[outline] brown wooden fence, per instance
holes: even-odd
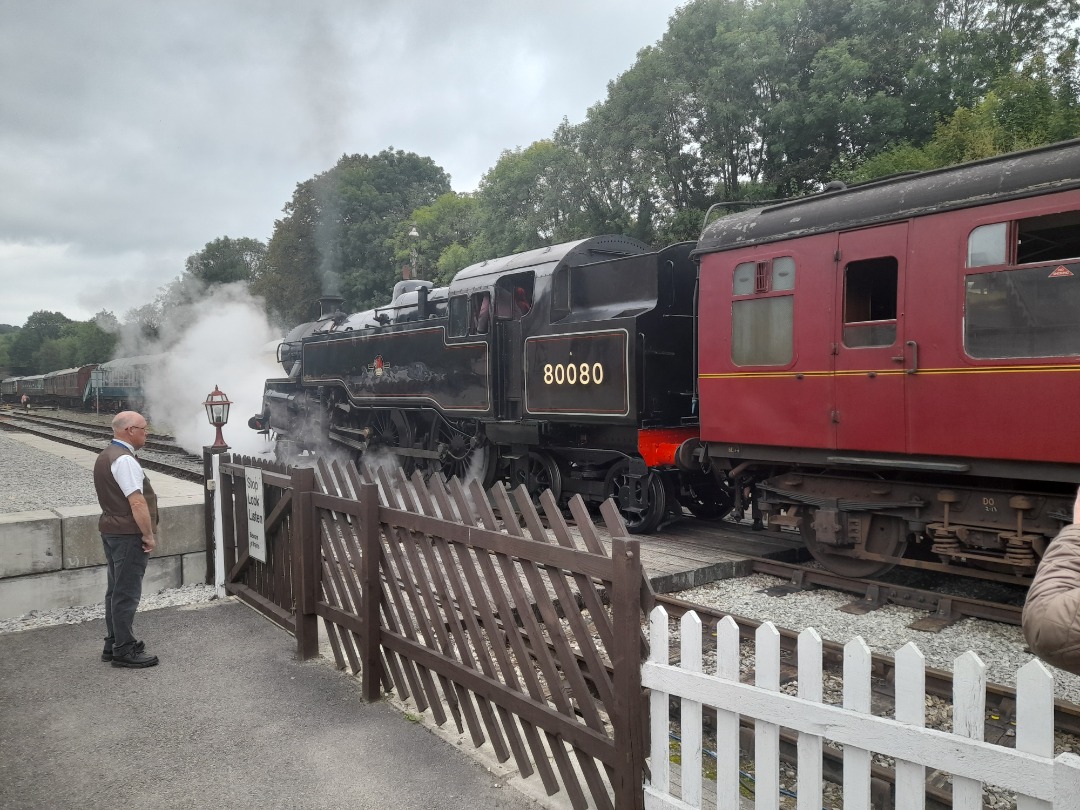
[[[550,795],[564,789],[575,808],[641,808],[647,714],[640,684],[640,667],[645,651],[641,617],[651,606],[651,592],[642,572],[637,541],[631,540],[611,503],[601,509],[612,539],[610,554],[605,548],[580,497],[569,503],[576,526],[571,529],[548,492],[540,500],[548,529],[524,488],[508,493],[500,485],[485,494],[479,486],[380,471],[375,477],[350,465],[319,463],[315,469],[294,469],[286,488],[283,471],[260,464],[267,489],[278,488],[275,528],[267,564],[248,562],[233,538],[247,536],[233,479],[243,480],[244,461],[222,464],[222,502],[235,505],[224,526],[224,546],[236,548],[227,589],[294,632],[301,657],[317,654],[317,618],[322,617],[337,665],[359,675],[366,700],[392,688],[442,725],[450,719],[479,746],[488,741],[500,761],[512,759],[522,776],[538,775]]]

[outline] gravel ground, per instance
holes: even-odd
[[[0,456],[9,461],[0,466],[0,513],[8,513],[92,504],[97,503],[91,472],[62,457],[34,449],[0,432]]]
[[[46,611],[32,611],[21,616],[7,619],[0,619],[0,633],[14,632],[64,624],[76,624],[104,618],[104,603],[92,605],[69,607]],[[202,584],[192,584],[173,589],[164,589],[154,594],[143,594],[139,607],[140,612],[176,606],[208,602],[216,599],[214,586]]]
[[[1034,658],[1026,649],[1021,628],[975,619],[962,620],[936,633],[913,630],[907,625],[925,616],[924,612],[897,606],[886,606],[863,615],[840,612],[839,608],[855,600],[851,595],[829,590],[811,590],[780,597],[763,594],[763,590],[788,583],[764,574],[720,581],[679,593],[679,598],[759,621],[769,620],[779,626],[799,631],[813,626],[824,639],[844,643],[860,635],[874,652],[891,655],[910,640],[926,655],[926,665],[952,671],[954,660],[969,649],[975,651],[986,665],[989,681],[1014,686],[1016,671]],[[1058,697],[1080,704],[1080,677],[1050,666],[1055,678],[1055,687]]]

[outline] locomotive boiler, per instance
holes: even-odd
[[[619,236],[600,236],[487,261],[462,269],[444,289],[423,281],[399,281],[389,306],[351,315],[338,310],[341,299],[324,299],[320,319],[292,330],[278,351],[286,377],[266,381],[263,411],[249,422],[254,429],[273,431],[281,459],[305,453],[339,452],[369,462],[385,456],[406,469],[476,478],[486,486],[498,479],[525,486],[536,495],[549,488],[558,502],[578,492],[591,503],[615,497],[631,532],[648,532],[683,505],[703,516],[724,515],[732,503],[726,484],[701,466],[679,469],[674,455],[682,444],[697,437],[694,342],[696,266],[690,258],[693,243],[678,244],[655,252],[636,240]]]
[[[707,225],[693,255],[700,261],[699,350],[702,455],[739,492],[754,488],[773,528],[798,528],[811,552],[829,568],[852,576],[878,573],[899,562],[942,571],[959,564],[978,567],[990,578],[1022,580],[1032,574],[1045,546],[1071,517],[1071,505],[1080,477],[1080,432],[1075,408],[1080,387],[1080,140],[940,170],[896,177],[731,215]]]

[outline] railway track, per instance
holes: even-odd
[[[112,435],[111,429],[107,426],[56,417],[49,417],[38,414],[27,414],[15,412],[10,412],[3,415],[17,424],[26,423],[104,439],[109,440]],[[158,452],[191,455],[177,444],[173,436],[166,434],[150,433],[144,448]]]
[[[111,436],[111,431],[84,425],[84,430],[76,430],[66,425],[62,427],[53,425],[51,430],[46,428],[51,427],[40,422],[35,426],[32,419],[19,418],[5,412],[0,418],[0,429],[30,434],[58,443],[98,453]],[[165,460],[152,457],[145,453],[139,456],[140,465],[147,469],[192,482],[203,483],[203,476],[200,459],[187,453],[176,445],[168,445],[169,449],[161,450],[151,447],[149,441],[143,450],[152,450],[167,456],[174,456],[175,460]],[[57,434],[56,430],[61,430],[86,435],[86,439],[74,438]],[[98,437],[96,441],[89,439],[90,436]]]

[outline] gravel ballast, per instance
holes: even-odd
[[[0,468],[0,513],[10,513],[96,504],[96,496],[90,471],[63,457],[31,447],[0,432],[0,456],[7,460]]]
[[[859,635],[874,652],[891,655],[908,642],[913,642],[925,656],[927,666],[952,671],[954,660],[970,649],[974,651],[987,667],[988,680],[1014,687],[1016,671],[1032,660],[1019,627],[975,619],[963,619],[935,633],[911,629],[908,625],[927,614],[910,608],[889,605],[862,615],[842,612],[838,609],[856,600],[851,595],[824,589],[797,592],[782,596],[769,595],[763,592],[786,582],[763,574],[720,581],[679,593],[678,598],[758,621],[771,621],[778,626],[798,631],[813,627],[826,640],[845,643]],[[1054,676],[1057,697],[1080,703],[1080,677],[1047,665]]]

